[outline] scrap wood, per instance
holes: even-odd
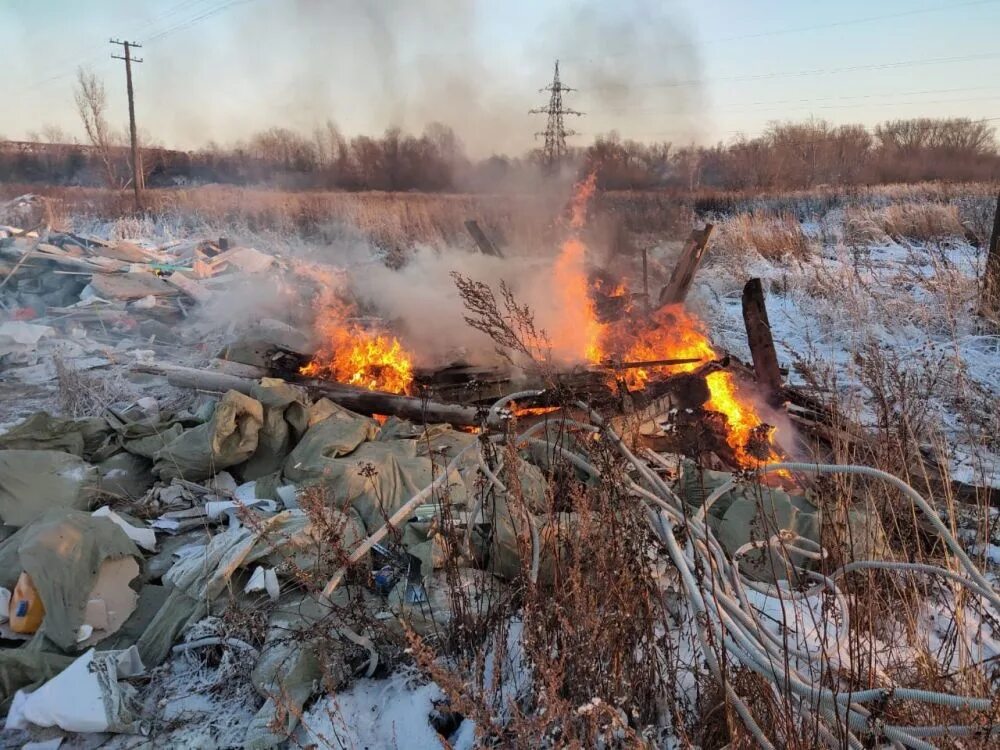
[[[1,291],[8,282],[17,272],[24,263],[37,249],[41,242],[41,237],[33,245],[33,246],[24,252],[7,275],[4,278],[0,283],[0,289]]]
[[[128,300],[139,299],[150,296],[170,296],[178,294],[178,290],[155,275],[147,272],[130,272],[125,274],[98,274],[93,277],[90,283],[97,295],[106,299],[120,299]]]
[[[765,303],[763,286],[760,278],[752,278],[745,285],[742,295],[742,309],[748,341],[751,352],[757,382],[764,390],[768,400],[773,405],[780,404],[780,394],[782,387],[782,379]]]
[[[352,411],[363,414],[381,414],[424,423],[443,423],[465,427],[479,426],[483,422],[482,411],[474,407],[441,403],[415,397],[369,390],[339,383],[315,380],[296,383],[314,398],[326,398]],[[257,381],[253,379],[216,372],[160,363],[144,364],[132,366],[132,371],[165,376],[171,385],[223,393],[231,389],[250,396]]]
[[[201,285],[178,271],[176,271],[169,276],[163,278],[167,283],[175,287],[196,301],[203,304],[209,301],[214,295],[214,293],[206,289]]]
[[[679,304],[684,302],[705,252],[709,238],[715,226],[709,223],[701,230],[693,230],[675,266],[668,282],[661,290],[658,300],[657,309],[672,304]]]
[[[484,232],[475,220],[466,220],[465,227],[476,243],[479,249],[482,254],[499,258],[504,258],[503,254]]]

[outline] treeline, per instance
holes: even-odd
[[[677,147],[670,143],[643,143],[619,137],[616,133],[598,136],[589,147],[574,149],[562,170],[583,175],[595,171],[603,189],[753,190],[798,189],[824,185],[853,185],[936,180],[987,180],[1000,178],[1000,157],[994,129],[984,122],[967,119],[912,119],[886,122],[870,129],[860,125],[834,126],[824,121],[773,124],[763,135],[708,147]],[[519,157],[496,156],[470,160],[452,129],[434,122],[418,136],[393,128],[378,137],[344,137],[331,122],[309,134],[275,127],[234,145],[211,144],[193,153],[154,149],[144,152],[143,165],[147,187],[195,183],[264,184],[283,188],[406,191],[491,191],[535,185],[544,173],[538,151]],[[128,151],[119,147],[0,143],[0,181],[97,185],[128,172]]]
[[[615,133],[599,137],[582,154],[582,172],[597,171],[599,185],[606,189],[643,189],[663,187],[727,189],[798,189],[826,185],[853,185],[942,180],[986,180],[1000,178],[1000,159],[994,129],[984,122],[967,119],[920,119],[887,121],[870,130],[862,125],[834,126],[824,121],[774,124],[757,138],[737,138],[729,143],[706,148],[673,148],[670,143],[646,144],[620,139]]]

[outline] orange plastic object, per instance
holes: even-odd
[[[10,604],[9,621],[9,626],[14,633],[29,634],[36,632],[41,625],[45,612],[43,604],[30,576],[26,573],[22,572],[15,586]]]

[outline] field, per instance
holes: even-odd
[[[717,349],[750,361],[740,295],[750,277],[763,280],[771,329],[787,383],[825,405],[845,434],[860,429],[869,437],[865,452],[848,438],[832,440],[836,464],[864,463],[906,481],[934,507],[935,523],[889,484],[854,476],[822,479],[810,489],[810,500],[829,517],[812,582],[731,591],[732,558],[718,564],[709,532],[700,558],[697,521],[671,516],[681,549],[672,557],[624,486],[638,473],[610,447],[583,448],[604,479],[563,485],[566,496],[537,502],[512,469],[479,483],[503,487],[504,502],[540,517],[539,528],[511,519],[511,537],[526,569],[533,547],[551,545],[564,566],[554,580],[530,581],[524,570],[508,579],[502,606],[479,618],[495,589],[450,558],[435,574],[446,584],[434,606],[450,607],[448,623],[413,626],[380,651],[380,672],[342,681],[297,709],[289,746],[430,748],[517,747],[753,747],[766,739],[783,747],[847,746],[848,742],[965,748],[994,747],[1000,677],[1000,613],[995,607],[1000,556],[1000,329],[976,315],[998,185],[930,183],[776,193],[605,192],[595,195],[583,234],[588,262],[610,270],[634,291],[642,287],[642,250],[647,254],[651,289],[665,283],[691,228],[711,222],[715,230],[686,304]],[[393,322],[404,345],[430,350],[419,329],[465,344],[463,308],[447,272],[460,269],[492,284],[506,278],[531,303],[537,284],[522,268],[556,256],[565,227],[570,185],[535,195],[303,192],[209,186],[146,191],[144,214],[131,215],[128,194],[88,188],[46,188],[58,229],[161,248],[186,238],[223,238],[285,258],[321,260],[362,277],[374,312]],[[235,746],[262,702],[231,650],[208,660],[174,657],[158,670],[144,701],[155,717],[159,742]],[[844,719],[792,687],[791,672],[852,691],[889,684],[994,702],[991,710],[886,699],[866,704],[867,725],[833,738]],[[769,678],[739,662],[752,647],[727,641],[731,632],[759,634],[762,653],[784,662]],[[215,626],[260,648],[266,629],[249,609]],[[819,461],[790,420],[776,432],[787,461]],[[476,219],[506,257],[482,260],[463,224]],[[496,468],[519,464],[519,447],[509,435],[487,456]],[[965,551],[992,587],[993,600],[968,583],[970,574],[950,541]],[[28,185],[0,185],[0,200],[37,190]],[[875,552],[885,566],[843,572]],[[880,733],[883,726],[916,728],[902,740]],[[314,510],[339,500],[324,495],[300,503]],[[950,579],[905,565],[944,567]],[[365,633],[384,633],[376,618],[364,621]],[[691,550],[691,571],[677,561]],[[104,747],[132,747],[120,737]]]

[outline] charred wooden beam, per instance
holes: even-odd
[[[672,304],[679,304],[684,302],[705,252],[709,238],[713,230],[713,225],[709,223],[701,230],[693,230],[675,266],[668,282],[661,290],[658,301],[657,309]]]
[[[504,257],[502,253],[484,232],[475,220],[466,220],[465,225],[467,230],[473,238],[482,254],[500,258]]]
[[[742,310],[756,378],[758,383],[764,391],[769,403],[776,406],[781,400],[782,380],[771,330],[768,319],[762,282],[759,278],[752,278],[746,284],[742,293]]]

